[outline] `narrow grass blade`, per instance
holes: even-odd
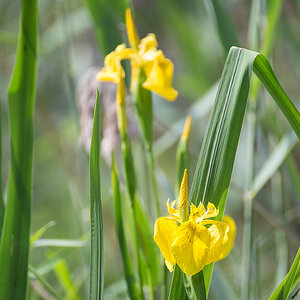
[[[149,220],[145,212],[141,206],[140,201],[136,201],[136,207],[135,205],[136,213],[137,217],[138,215],[137,222],[138,230],[140,234],[141,246],[145,259],[148,268],[150,272],[151,279],[151,283],[154,287],[156,285],[160,282],[161,276],[159,271],[160,267],[159,260],[159,254],[157,248],[153,239],[152,225]]]
[[[250,191],[250,197],[253,198],[261,189],[273,175],[283,162],[292,149],[296,144],[298,140],[297,136],[292,132],[285,135],[277,146],[274,150],[270,155],[255,177],[253,181],[252,187]]]
[[[65,292],[65,296],[64,299],[80,300],[80,299],[77,293],[77,290],[71,277],[69,269],[65,260],[60,260],[56,266],[55,265],[54,271],[59,280],[59,281],[63,288]],[[101,299],[99,298],[92,298],[95,299]]]
[[[246,107],[252,70],[253,70],[262,82],[284,114],[296,134],[300,137],[300,114],[286,94],[280,85],[268,61],[263,55],[244,49],[232,47],[228,55],[221,79],[214,107],[200,153],[192,186],[189,200],[197,205],[202,201],[205,205],[209,202],[214,203],[219,209],[219,214],[217,219],[221,219],[223,215],[238,143]],[[193,276],[190,281],[191,287],[196,298],[205,299],[207,298],[213,268],[213,264],[205,267],[203,271]],[[179,286],[173,286],[176,292],[171,290],[171,294],[175,295],[179,293],[184,289],[183,285]],[[179,269],[176,269],[173,276],[178,276]]]
[[[125,15],[125,10],[128,5],[126,0],[115,0],[111,1],[101,0],[86,0],[86,2],[93,20],[96,38],[100,50],[103,57],[113,50],[116,46],[122,42],[122,37],[121,32],[119,29],[120,24],[119,20],[123,20],[123,16]]]
[[[251,3],[251,8],[249,21],[248,32],[248,46],[251,50],[255,51],[259,49],[259,35],[260,31],[259,22],[261,15],[261,11],[262,1],[260,0],[252,0]]]
[[[51,253],[51,257],[46,257],[46,259],[40,264],[36,267],[35,268],[41,276],[42,276],[53,270],[56,265],[63,259],[67,257],[74,248],[63,248],[55,252]]]
[[[286,299],[289,294],[292,290],[294,286],[297,282],[299,280],[300,272],[300,249],[298,249],[298,251],[290,270],[286,276],[273,293],[270,297],[269,300],[277,300]]]
[[[91,247],[90,270],[90,284],[89,299],[103,299],[104,279],[104,258],[103,254],[104,249],[103,242],[103,225],[101,201],[101,189],[100,166],[100,106],[99,93],[97,89],[97,94],[94,113],[94,117],[90,153],[90,208],[91,230]]]
[[[39,239],[40,239],[41,236],[50,228],[56,224],[54,223],[56,222],[52,221],[48,223],[42,227],[37,231],[30,237],[30,244],[32,244]]]
[[[131,260],[125,235],[125,232],[123,222],[123,212],[121,202],[121,196],[120,192],[118,175],[115,163],[112,157],[112,183],[114,199],[115,215],[115,219],[117,232],[123,263],[125,276],[128,289],[128,293],[131,299],[140,299],[138,287],[133,270]]]
[[[270,64],[265,56],[260,54],[255,57],[253,68],[254,72],[263,84],[266,89],[275,101],[277,105],[285,116],[288,121],[296,134],[300,139],[300,113],[284,91],[277,79],[272,69]]]
[[[224,50],[225,56],[226,56],[229,50],[232,46],[240,46],[239,38],[238,37],[237,32],[232,22],[230,17],[223,6],[223,1],[217,0],[206,0],[206,5],[209,9],[208,8],[209,12],[214,13],[220,39]]]
[[[76,240],[58,239],[41,239],[34,241],[32,245],[33,248],[38,247],[51,247],[70,248],[80,248],[85,246],[88,244],[84,241],[80,240]]]
[[[214,271],[212,282],[212,291],[213,299],[219,300],[228,299],[233,300],[237,300],[239,299],[236,294],[231,283],[229,281],[228,275],[222,272],[220,268],[216,265]]]
[[[31,200],[32,177],[33,137],[33,121],[36,75],[37,47],[37,0],[29,0],[27,1],[22,1],[22,10],[15,67],[13,73],[8,90],[8,101],[10,133],[11,153],[7,201],[0,247],[0,299],[25,299],[27,283],[28,255],[29,245]]]
[[[56,298],[54,299],[61,300],[63,299],[49,283],[49,282],[46,281],[33,266],[29,265],[28,268],[30,276],[32,273],[32,277],[37,279],[50,294]]]
[[[155,140],[153,147],[155,157],[158,157],[169,149],[173,145],[177,142],[182,132],[185,120],[185,116],[183,118],[174,123],[169,130],[166,131],[162,136]],[[206,93],[193,104],[188,111],[188,114],[191,115],[194,123],[198,120],[207,116],[211,110],[217,91],[218,83],[216,83],[209,89],[210,90]],[[162,119],[162,116],[157,115],[158,118]]]
[[[3,224],[5,207],[4,202],[4,200],[2,188],[2,106],[0,101],[0,171],[1,169],[0,176],[0,245],[1,243],[1,236]],[[0,99],[1,101],[1,97]]]

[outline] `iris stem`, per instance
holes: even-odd
[[[148,149],[147,150],[148,162],[149,168],[151,175],[152,184],[154,201],[155,201],[155,206],[156,216],[157,218],[160,217],[160,209],[158,193],[157,188],[157,184],[155,172],[155,168],[153,152],[152,147]]]

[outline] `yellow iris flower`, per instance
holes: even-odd
[[[119,45],[116,49],[106,56],[104,63],[104,67],[97,75],[97,79],[101,81],[111,81],[119,85],[123,83],[125,74],[121,64],[121,60],[130,60],[131,64],[131,88],[133,88],[142,69],[145,74],[146,78],[143,83],[143,87],[160,95],[170,101],[176,100],[178,93],[172,86],[172,82],[174,67],[172,62],[166,58],[161,50],[157,50],[157,42],[154,34],[149,34],[141,40],[139,40],[131,15],[130,9],[127,9],[126,14],[126,22],[128,38],[131,48],[127,48],[124,44]]]
[[[174,206],[176,200],[170,205],[168,200],[167,205],[170,216],[158,218],[155,223],[154,234],[154,239],[164,256],[166,265],[171,272],[176,262],[184,273],[191,276],[201,271],[204,267],[212,262],[222,259],[227,256],[233,246],[236,230],[235,222],[230,216],[224,216],[222,221],[217,221],[210,219],[217,216],[219,212],[213,203],[208,203],[207,210],[202,203],[197,207],[193,204],[191,204],[189,213],[188,206],[188,184],[187,171],[185,170],[179,193],[178,204],[178,210]]]

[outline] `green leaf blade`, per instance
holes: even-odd
[[[100,106],[99,93],[97,89],[96,105],[95,105],[93,127],[90,154],[90,208],[91,230],[91,251],[90,274],[90,288],[89,299],[103,299],[104,283],[104,259],[103,225],[101,201],[101,189],[100,166]]]
[[[37,53],[37,0],[30,0],[26,1],[22,1],[22,10],[15,67],[13,72],[8,90],[8,104],[10,133],[11,153],[7,200],[0,249],[0,299],[25,299],[26,295],[29,245],[31,200],[32,178],[33,142],[33,120],[35,92]]]

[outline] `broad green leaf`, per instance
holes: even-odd
[[[91,231],[91,247],[90,270],[90,284],[89,299],[95,300],[98,299],[103,299],[104,281],[104,265],[103,226],[101,196],[100,160],[100,106],[99,93],[97,89],[97,94],[95,106],[94,115],[90,154],[90,209]]]
[[[116,165],[112,157],[112,182],[114,202],[115,214],[115,219],[117,232],[123,263],[126,282],[127,283],[128,293],[131,299],[140,299],[140,297],[137,283],[136,282],[135,275],[133,271],[132,262],[129,253],[129,251],[126,239],[125,234],[123,219],[123,214],[124,210],[122,208],[120,189],[119,184],[119,180]]]
[[[214,203],[218,207],[220,212],[217,219],[221,219],[223,215],[224,211],[238,143],[243,122],[248,96],[251,74],[254,71],[271,95],[289,122],[298,137],[300,137],[300,114],[286,94],[280,85],[268,61],[263,55],[244,49],[233,47],[230,51],[224,68],[214,106],[210,119],[205,137],[202,145],[190,194],[190,201],[197,205],[202,201],[206,206],[208,202]],[[213,263],[203,269],[199,274],[194,275],[190,281],[193,292],[204,299],[207,297],[213,268]],[[174,290],[170,292],[174,297],[184,289],[183,285],[173,285]],[[172,276],[178,276],[177,272],[181,272],[178,267]]]
[[[298,251],[290,270],[286,276],[279,285],[270,297],[269,300],[277,300],[286,299],[289,294],[292,290],[293,288],[300,278],[300,249],[298,249]]]
[[[169,296],[169,300],[172,299],[187,299],[187,296],[184,287],[183,282],[183,278],[184,274],[183,274],[178,266],[179,265],[175,265],[174,272],[172,279]]]
[[[28,255],[29,249],[30,222],[32,177],[33,139],[33,121],[35,92],[36,72],[37,50],[37,0],[22,1],[22,9],[15,66],[8,89],[8,103],[10,135],[10,164],[7,199],[0,249],[0,299],[25,299],[27,283]]]

